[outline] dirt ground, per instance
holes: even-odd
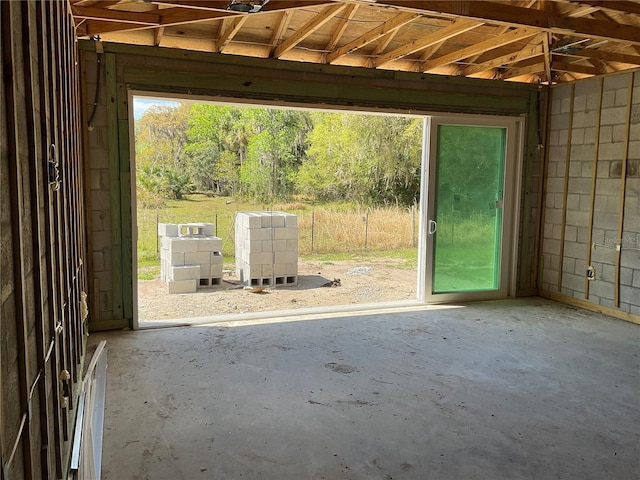
[[[166,285],[158,277],[153,280],[139,280],[138,288],[139,321],[163,320],[210,316],[228,314],[292,309],[406,300],[416,299],[416,271],[402,267],[403,260],[381,258],[374,261],[369,260],[365,263],[354,261],[336,261],[328,264],[310,261],[300,261],[298,267],[298,286],[268,288],[258,294],[244,289],[236,277],[225,275],[222,286],[199,288],[196,294],[168,294]],[[338,284],[337,286],[322,286],[329,283]]]

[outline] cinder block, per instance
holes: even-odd
[[[167,284],[169,294],[174,294],[195,293],[197,289],[198,280],[194,279],[190,280],[170,281]]]
[[[274,240],[296,240],[298,237],[298,233],[297,229],[293,228],[288,228],[284,228],[274,229],[273,234],[274,232]]]
[[[211,252],[210,260],[210,264],[215,265],[222,265],[223,263],[223,255],[219,252]]]
[[[247,263],[251,265],[266,264],[271,264],[273,261],[273,254],[270,252],[252,253],[254,252],[243,252],[243,260]]]
[[[260,249],[255,251],[269,252],[273,252],[274,250],[274,242],[271,240],[262,240]]]
[[[221,264],[217,265],[211,265],[209,269],[209,271],[210,277],[215,278],[222,278],[223,274],[223,266],[224,265]]]
[[[267,228],[256,228],[252,229],[246,228],[245,231],[246,232],[244,238],[245,238],[251,241],[258,241],[271,240],[274,230]]]
[[[285,219],[284,215],[280,214],[275,214],[271,216],[272,220],[272,228],[285,228]]]
[[[178,237],[178,224],[162,223],[158,223],[158,235],[162,237]]]
[[[197,246],[197,240],[193,239],[181,237],[173,238],[169,237],[165,239],[168,241],[168,249],[170,253],[179,253],[196,252],[198,247]]]
[[[166,263],[171,266],[180,266],[185,264],[184,258],[185,254],[183,252],[179,252],[173,253],[166,252],[164,258]]]
[[[171,281],[194,280],[200,278],[200,269],[198,265],[194,266],[189,265],[185,266],[178,266],[170,267],[169,272],[170,272],[169,279]]]
[[[193,251],[191,252],[185,252],[185,265],[192,265],[209,264],[211,257],[211,252],[197,252]]]
[[[199,269],[198,278],[200,279],[209,278],[211,274],[211,264],[207,263],[205,264],[201,264],[199,265]]]
[[[253,229],[262,229],[262,217],[254,213],[246,213],[243,222],[246,228]],[[241,215],[243,214],[238,214]]]
[[[603,108],[601,115],[601,125],[609,125],[620,124],[625,123],[626,117],[626,107],[613,107],[611,108]]]
[[[286,240],[286,250],[289,251],[293,251],[297,252],[298,250],[298,241],[297,239],[295,240]]]
[[[284,264],[297,262],[297,253],[295,252],[282,252],[276,251],[275,254],[275,264],[277,264],[284,263]]]
[[[261,269],[262,271],[262,276],[269,277],[274,275],[274,266],[271,264],[263,264]]]
[[[286,252],[287,250],[287,240],[274,240],[272,243],[272,251],[277,252]]]
[[[208,238],[197,239],[197,250],[200,251],[212,252],[217,251],[222,251],[222,240],[217,237],[210,237]]]

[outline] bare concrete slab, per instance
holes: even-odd
[[[459,308],[387,310],[380,313],[280,318],[269,321],[226,322],[212,325],[92,335],[92,344],[106,338],[109,358],[102,478],[109,480],[134,479],[271,479],[275,480],[338,479],[631,479],[640,477],[640,327],[629,323],[539,299],[476,303]]]

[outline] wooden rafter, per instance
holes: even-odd
[[[377,4],[394,6],[402,9],[416,11],[425,14],[475,19],[493,23],[503,24],[520,27],[530,27],[553,32],[593,38],[621,41],[640,45],[640,29],[634,26],[619,24],[599,20],[584,18],[576,18],[554,14],[549,12],[502,3],[480,0],[464,2],[461,6],[460,2],[442,1],[412,0],[376,0]]]
[[[584,4],[594,7],[606,9],[620,12],[625,13],[640,14],[640,3],[638,3],[626,0],[627,1],[605,0],[570,0],[571,3],[575,3]]]
[[[632,65],[640,65],[640,55],[631,55],[606,51],[586,48],[577,52],[565,55],[575,56],[606,61],[610,61],[629,64]]]
[[[462,73],[465,75],[473,75],[482,72],[487,71],[534,57],[544,54],[542,45],[536,45],[534,46],[528,46],[516,52],[499,56],[483,62],[479,64],[470,66],[464,69]]]
[[[331,34],[331,39],[327,44],[325,48],[326,51],[332,51],[335,49],[343,35],[349,25],[349,23],[353,18],[357,12],[358,8],[358,4],[350,4],[346,8],[334,29]]]
[[[161,41],[164,34],[165,27],[160,26],[162,27],[158,27],[154,34],[154,46],[160,46]]]
[[[347,5],[338,3],[336,4],[326,6],[322,11],[317,14],[295,33],[289,37],[280,45],[276,49],[273,54],[273,57],[278,58],[301,42],[315,31],[325,24],[344,9]]]
[[[455,20],[452,24],[427,35],[419,38],[411,42],[389,52],[379,57],[373,64],[377,67],[411,54],[441,42],[478,27],[482,25],[482,22],[471,20]]]
[[[292,12],[288,10],[284,10],[281,16],[277,26],[273,33],[271,37],[270,44],[270,49],[269,56],[271,56],[275,50],[277,45],[281,43],[283,39],[289,24],[292,17]]]
[[[350,42],[327,55],[326,60],[327,63],[333,63],[339,58],[365,46],[377,40],[387,34],[419,18],[422,15],[415,13],[403,13],[394,17]]]
[[[224,49],[239,31],[244,23],[248,18],[247,14],[246,15],[223,21],[222,33],[217,40],[216,45],[218,51],[222,52]]]
[[[466,58],[479,53],[483,52],[526,39],[537,34],[536,29],[516,29],[496,37],[466,47],[429,61],[425,62],[421,69],[426,72],[434,69]]]
[[[344,59],[343,63],[356,66],[507,79],[515,78],[519,81],[580,78],[600,72],[640,66],[640,1],[600,0],[271,0],[234,0],[261,5],[257,12],[249,13],[227,10],[232,0],[67,0],[72,11],[78,37],[100,36],[105,41],[129,42],[137,44],[230,53],[259,57],[283,58],[291,55],[302,62],[340,63],[342,57],[367,46],[366,55],[357,55]],[[231,44],[238,35],[251,41],[237,46]]]

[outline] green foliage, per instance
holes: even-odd
[[[143,205],[152,208],[157,208],[164,205],[165,199],[182,199],[184,195],[192,192],[195,189],[187,174],[179,172],[169,167],[159,167],[151,165],[144,165],[138,171],[137,179],[138,193],[138,197],[142,199]]]
[[[268,204],[301,196],[313,201],[354,202],[371,205],[382,204],[410,205],[418,198],[421,157],[422,120],[411,118],[257,108],[242,108],[209,104],[185,104],[178,107],[154,107],[148,110],[136,125],[136,157],[139,168],[139,197],[144,207],[157,208],[169,199],[176,199],[193,190],[220,195],[245,196]]]

